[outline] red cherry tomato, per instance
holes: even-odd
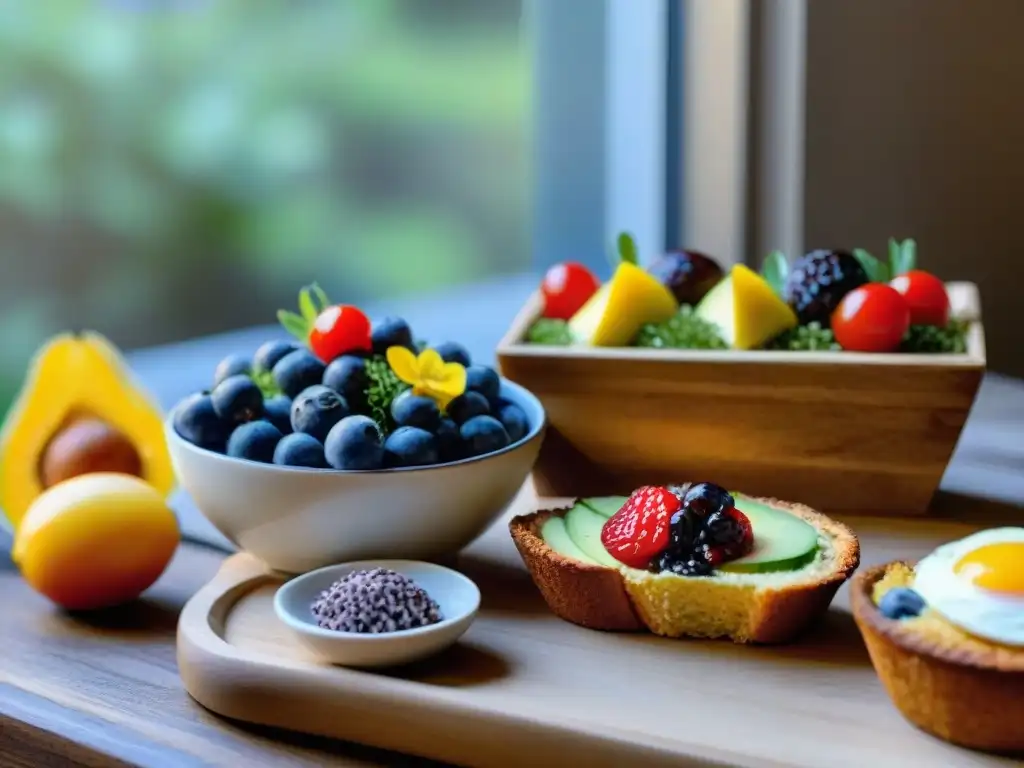
[[[585,266],[572,262],[566,262],[550,268],[545,275],[541,288],[544,299],[544,317],[569,320],[599,288],[600,282]]]
[[[368,351],[372,350],[370,321],[364,313],[356,307],[348,305],[336,305],[324,309],[315,321],[309,335],[309,344],[312,352],[327,364],[345,353],[356,351]]]
[[[890,352],[896,350],[910,326],[910,309],[905,299],[896,289],[885,283],[869,283],[852,291],[845,296],[831,317],[831,325],[836,340],[844,350],[866,352]]]
[[[943,327],[948,324],[950,308],[948,295],[944,283],[937,277],[927,272],[919,270],[911,270],[891,280],[890,285],[901,294],[909,305],[912,325],[930,325]]]

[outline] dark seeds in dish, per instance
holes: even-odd
[[[438,623],[443,619],[439,605],[410,578],[389,569],[377,568],[348,574],[323,591],[310,608],[320,627],[336,631],[369,634],[376,634],[406,630]]]

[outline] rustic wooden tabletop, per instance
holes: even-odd
[[[234,724],[208,713],[190,699],[181,686],[174,659],[177,615],[188,598],[214,574],[230,546],[206,524],[185,498],[175,500],[187,538],[164,577],[136,604],[92,616],[70,616],[58,611],[24,585],[7,554],[8,542],[0,541],[0,766],[86,765],[95,766],[288,765],[429,765],[422,761],[361,747]],[[1007,505],[1020,508],[1020,524],[1024,520],[1024,383],[991,374],[986,380],[937,500],[938,513],[958,504],[963,495],[990,500],[1004,519]],[[488,361],[505,324],[536,282],[526,275],[406,303],[404,313],[422,337],[463,339],[477,358]],[[218,358],[228,352],[253,348],[273,331],[265,327],[137,353],[132,358],[136,369],[165,405],[204,385]],[[398,311],[398,302],[370,308],[374,314]]]

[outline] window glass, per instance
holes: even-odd
[[[530,263],[528,218],[530,57],[519,0],[81,0],[58,3],[18,0],[0,5],[0,315],[5,343],[0,346],[0,413],[6,408],[30,354],[49,334],[65,328],[94,327],[128,348],[271,321],[276,308],[293,306],[300,286],[315,279],[334,297],[356,302],[422,291],[523,269]]]

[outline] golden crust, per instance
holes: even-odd
[[[883,616],[872,599],[873,586],[895,565],[909,565],[901,562],[880,565],[858,574],[851,586],[851,602],[854,618],[861,632],[879,678],[896,706],[906,718],[920,728],[945,740],[970,748],[999,752],[1024,753],[1024,730],[1019,726],[1024,720],[1024,651],[992,645],[984,649],[977,641],[955,646],[947,641],[947,635],[938,636],[915,628],[913,621],[896,621]]]
[[[632,598],[619,571],[605,566],[580,562],[563,556],[549,547],[540,535],[540,526],[553,515],[564,515],[567,509],[541,511],[515,517],[509,522],[510,533],[537,587],[553,612],[565,620],[594,629],[611,630],[652,630],[653,617],[645,617]],[[838,589],[859,566],[861,548],[855,535],[849,528],[806,506],[770,498],[754,498],[760,503],[792,513],[828,535],[834,541],[834,568],[805,581],[756,590],[756,597],[743,628],[730,635],[736,642],[781,643],[791,640],[828,607]]]

